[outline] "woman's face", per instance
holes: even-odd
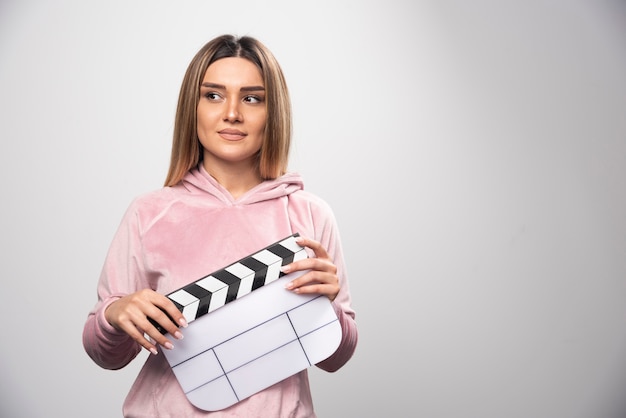
[[[255,156],[260,149],[263,141],[267,115],[263,78],[258,68],[248,60],[236,57],[222,58],[211,64],[206,71],[200,89],[200,97],[197,107],[197,127],[198,137],[203,147],[203,159],[206,167],[227,166],[246,168],[255,167]]]

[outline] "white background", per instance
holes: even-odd
[[[295,139],[291,168],[304,176],[306,188],[326,199],[335,210],[343,239],[361,336],[354,358],[335,375],[312,370],[313,393],[319,417],[536,418],[624,418],[626,405],[626,3],[617,0],[489,1],[252,1],[157,1],[1,0],[0,5],[0,177],[2,181],[2,210],[0,219],[1,273],[0,415],[4,417],[115,417],[144,357],[119,372],[99,369],[84,353],[81,340],[83,322],[96,300],[96,283],[108,245],[126,207],[134,196],[161,187],[167,169],[177,93],[187,64],[204,43],[220,33],[249,34],[260,38],[280,60],[291,89],[295,115]]]

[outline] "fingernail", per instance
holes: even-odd
[[[179,322],[180,324],[183,328],[187,328],[188,324],[185,318],[180,318]]]
[[[286,284],[285,287],[285,288],[290,290],[291,289],[293,288],[293,282],[290,282]]]
[[[157,355],[158,353],[157,349],[153,347],[152,346],[149,350],[152,354]]]
[[[175,338],[179,340],[182,340],[184,338],[182,333],[178,331],[176,331],[174,335]]]
[[[170,342],[166,342],[164,345],[164,347],[170,350],[174,348],[173,344]]]
[[[295,241],[297,244],[301,244],[304,240],[304,238],[302,237],[297,237],[295,240]]]
[[[291,267],[288,263],[288,265],[281,266],[280,270],[282,271],[280,272],[287,273],[291,271]]]

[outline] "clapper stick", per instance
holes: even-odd
[[[167,295],[184,314],[189,324],[185,332],[185,339],[176,341],[174,349],[163,352],[188,400],[198,408],[209,411],[224,409],[329,357],[338,348],[342,333],[337,316],[328,298],[323,295],[302,295],[285,290],[285,284],[306,272],[300,271],[284,275],[280,270],[281,266],[307,257],[305,250],[294,241],[298,234],[294,234],[197,281]]]
[[[296,233],[271,245],[226,267],[216,271],[181,288],[166,295],[184,315],[188,324],[198,318],[250,293],[255,290],[278,279],[284,275],[280,270],[282,266],[308,257],[305,250],[294,241],[300,235]],[[166,330],[155,321],[149,318],[151,322],[162,334],[167,334]]]

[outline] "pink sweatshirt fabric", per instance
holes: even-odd
[[[123,332],[119,332],[105,320],[104,311],[109,304],[121,297],[143,288],[150,288],[162,294],[166,294],[246,256],[293,233],[319,241],[326,248],[337,267],[341,290],[332,304],[341,323],[342,340],[336,353],[316,366],[330,372],[338,370],[350,359],[356,348],[358,336],[338,229],[332,211],[322,199],[303,190],[303,183],[299,174],[289,173],[275,180],[266,181],[236,199],[200,166],[189,172],[179,184],[142,195],[133,201],[126,212],[110,246],[97,287],[98,301],[88,315],[83,332],[83,345],[88,355],[100,366],[107,369],[120,369],[133,360],[142,348]],[[222,411],[209,412],[198,409],[188,402],[163,354],[149,356],[129,392],[122,408],[124,417],[189,417],[264,417],[315,417],[307,371],[300,372]]]

